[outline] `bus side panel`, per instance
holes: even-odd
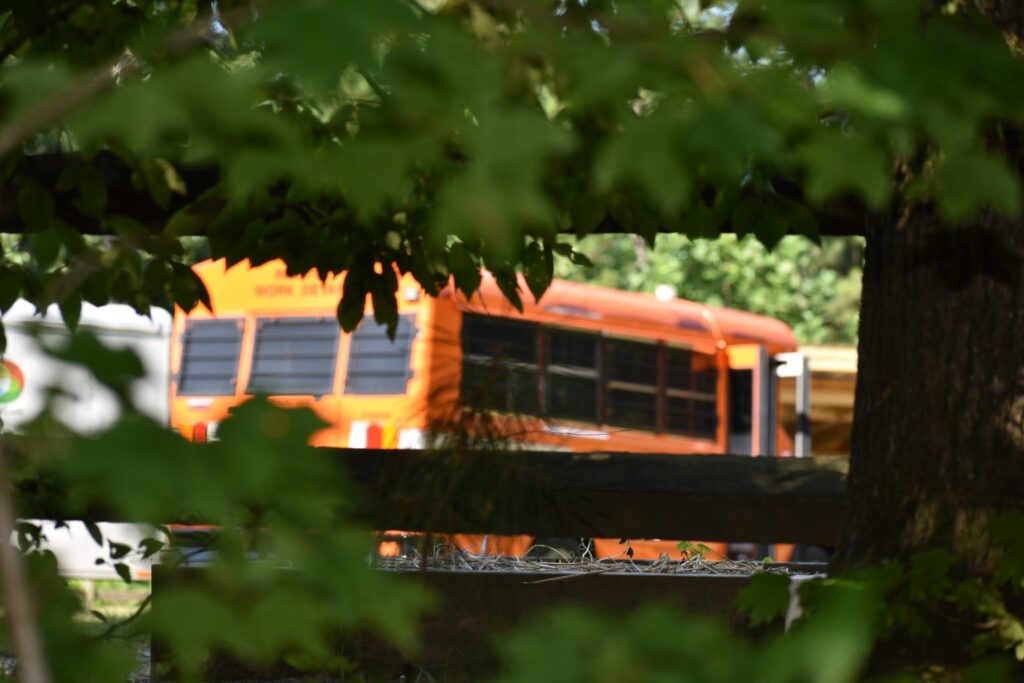
[[[424,396],[425,403],[424,420],[425,429],[430,432],[449,432],[462,426],[460,402],[460,388],[462,376],[462,314],[452,298],[443,293],[433,302],[433,320],[427,362],[430,367],[430,375]]]

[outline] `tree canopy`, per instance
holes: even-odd
[[[339,316],[348,330],[359,320],[368,294],[380,319],[394,317],[395,278],[387,264],[412,273],[431,292],[453,273],[460,288],[471,291],[481,265],[496,273],[513,302],[520,296],[512,272],[521,270],[534,296],[545,290],[557,255],[571,255],[556,235],[618,229],[652,239],[660,228],[698,237],[733,231],[774,244],[789,231],[808,235],[860,228],[865,209],[882,210],[897,196],[938,207],[953,222],[985,203],[1014,214],[1020,206],[1016,173],[988,144],[1022,115],[1021,66],[1004,39],[969,4],[871,3],[523,2],[384,0],[380,2],[68,2],[4,2],[3,128],[0,132],[7,230],[24,230],[33,258],[29,265],[5,264],[1,306],[20,294],[40,303],[58,301],[73,322],[79,301],[123,300],[142,308],[158,294],[189,308],[203,293],[181,260],[180,235],[208,235],[212,257],[258,262],[284,256],[291,271],[349,272]],[[82,233],[110,234],[114,240],[89,241]]]

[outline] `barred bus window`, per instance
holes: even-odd
[[[410,365],[411,348],[416,332],[412,314],[399,315],[394,341],[387,337],[387,325],[381,325],[370,319],[364,319],[351,335],[345,393],[356,395],[406,394],[408,381],[412,376]]]
[[[549,328],[547,332],[548,348],[546,380],[547,394],[546,414],[550,417],[589,423],[597,423],[598,353],[598,336],[593,333],[585,333]]]
[[[538,325],[510,319],[468,313],[463,316],[461,336],[462,344],[462,374],[461,393],[463,406],[516,414],[537,415],[539,411],[537,376],[538,370]]]
[[[185,332],[182,339],[183,349],[181,364],[178,376],[178,394],[184,396],[211,396],[234,395],[241,347],[243,320],[213,320],[191,319],[186,322]]]
[[[605,422],[610,425],[640,429],[653,432],[657,430],[658,395],[658,348],[655,344],[610,339],[605,342]]]
[[[510,319],[478,314],[467,313],[463,316],[462,333],[463,355],[500,358],[506,361],[514,361],[536,365],[537,361],[537,339],[538,325]]]
[[[336,318],[298,317],[294,318],[257,318],[252,365],[247,393],[264,393],[278,395],[325,395],[333,392],[339,337],[339,328]]]
[[[690,350],[671,347],[667,349],[665,427],[667,432],[713,440],[717,434],[718,419],[717,412],[717,388],[718,372],[715,355],[696,353]]]

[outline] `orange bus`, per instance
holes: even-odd
[[[468,299],[449,286],[436,297],[427,296],[410,275],[400,279],[397,331],[393,342],[372,317],[372,309],[353,334],[341,333],[335,315],[344,276],[288,277],[283,262],[227,267],[224,261],[207,261],[194,267],[209,293],[213,310],[176,311],[172,330],[170,407],[171,426],[192,440],[211,440],[231,408],[260,392],[282,405],[311,407],[328,425],[313,438],[313,445],[361,448],[423,448],[431,432],[461,409],[513,416],[522,428],[514,438],[527,447],[587,451],[776,455],[791,455],[792,441],[780,426],[773,357],[798,347],[792,331],[778,320],[683,300],[659,301],[654,296],[556,280],[538,303],[525,302],[522,314],[513,308],[487,273],[478,292]],[[673,552],[676,543],[635,541],[596,540],[593,552],[602,558],[627,553],[636,560]],[[533,539],[462,537],[457,544],[472,550],[521,554]],[[716,556],[727,552],[722,544],[709,544]]]

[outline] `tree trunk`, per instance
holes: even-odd
[[[994,513],[1020,508],[1024,495],[1024,222],[984,209],[960,226],[948,226],[929,205],[905,205],[868,225],[860,327],[858,376],[848,489],[851,510],[837,561],[839,567],[904,557],[928,547],[945,547],[959,557],[964,573],[985,576],[991,571],[993,553],[987,528]],[[978,0],[976,7],[998,27],[1016,51],[1024,34],[1024,10],[1016,0]],[[1024,174],[1024,138],[1020,130],[1003,124],[990,139],[990,151],[1002,155],[1019,174]]]
[[[908,208],[897,221],[878,221],[868,227],[860,329],[858,375],[848,490],[851,510],[838,560],[842,566],[905,557],[924,548],[943,547],[956,553],[968,574],[988,574],[993,557],[986,526],[996,512],[1020,508],[1024,489],[1024,225],[983,210],[970,224],[953,229],[943,224],[929,209]]]

